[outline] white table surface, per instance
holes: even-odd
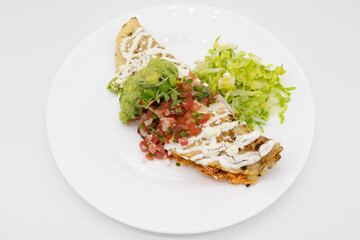
[[[50,87],[55,76],[65,58],[83,38],[105,23],[130,11],[145,7],[172,2],[179,3],[184,1],[158,0],[154,1],[138,0],[125,1],[119,0],[85,1],[9,1],[0,0],[0,239],[173,239],[360,239],[360,168],[359,143],[360,129],[359,125],[360,81],[360,1],[288,1],[284,0],[268,1],[192,1],[232,10],[265,27],[286,45],[296,58],[307,75],[314,97],[316,112],[316,128],[313,146],[308,160],[298,179],[280,199],[260,214],[240,224],[215,232],[193,235],[164,235],[139,230],[114,221],[93,208],[77,195],[58,170],[48,144],[45,122],[46,105]]]

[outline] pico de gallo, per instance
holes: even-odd
[[[210,86],[205,86],[190,72],[188,77],[178,78],[176,66],[172,63],[163,59],[156,58],[151,60],[145,68],[124,82],[121,92],[119,92],[121,109],[127,111],[129,106],[123,107],[121,104],[123,99],[129,92],[127,82],[130,79],[132,90],[131,100],[134,104],[131,111],[135,115],[125,121],[128,125],[133,122],[138,122],[138,131],[143,139],[139,144],[141,150],[146,154],[146,158],[150,160],[168,158],[172,158],[171,154],[164,149],[165,143],[177,142],[184,146],[188,144],[188,138],[200,134],[200,126],[208,121],[212,117],[207,111],[207,106],[215,101],[215,96],[212,92]],[[113,91],[114,82],[110,82],[108,88]],[[148,75],[152,75],[151,82],[146,81]],[[120,112],[120,116],[131,116]],[[129,99],[123,102],[128,103]]]

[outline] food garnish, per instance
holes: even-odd
[[[177,161],[176,166],[185,165],[194,167],[204,174],[216,180],[221,181],[227,180],[232,184],[252,184],[278,161],[283,147],[277,142],[262,135],[257,131],[251,131],[246,123],[244,117],[239,119],[232,108],[221,95],[225,93],[226,99],[235,99],[241,95],[236,95],[236,78],[231,76],[231,71],[224,72],[215,85],[212,81],[212,77],[206,79],[209,85],[197,78],[202,74],[207,76],[205,71],[216,72],[209,68],[197,69],[199,75],[193,74],[187,66],[179,62],[169,53],[148,33],[141,27],[136,18],[132,18],[123,27],[117,38],[116,51],[116,77],[112,79],[108,85],[108,89],[118,95],[121,108],[119,115],[121,121],[125,124],[138,123],[138,133],[143,139],[139,144],[140,150],[145,153],[147,160],[160,159],[167,159],[164,163],[169,163],[169,159],[173,158]],[[266,74],[273,76],[275,83],[271,88],[280,89],[274,76],[278,77],[282,71],[278,72],[265,69]],[[243,83],[243,91],[253,91],[247,85]],[[264,85],[256,91],[264,94]],[[273,96],[268,90],[266,102]],[[248,64],[260,66],[260,73],[263,66],[259,63],[252,63]],[[261,81],[254,77],[253,84]],[[232,59],[222,59],[222,51],[219,61]],[[252,121],[258,121],[254,115]]]
[[[219,45],[219,36],[215,42],[213,48],[209,50],[209,55],[205,56],[205,60],[201,61],[195,62],[196,66],[194,72],[202,81],[208,83],[212,88],[212,90],[221,94],[234,110],[240,121],[245,121],[250,129],[254,130],[254,126],[257,125],[262,129],[262,125],[266,123],[272,115],[277,113],[282,124],[284,121],[284,114],[287,109],[287,104],[290,100],[291,91],[296,87],[284,87],[281,83],[280,76],[286,72],[282,66],[273,67],[272,65],[263,65],[260,58],[251,53],[247,54],[243,51],[237,51],[237,47],[232,44]]]
[[[115,87],[117,78],[112,79],[108,85],[108,90],[120,95],[119,101],[121,108],[119,115],[122,122],[126,124],[137,120],[139,125],[138,129],[140,134],[145,140],[140,143],[140,147],[143,152],[148,153],[147,158],[150,160],[157,158],[161,159],[165,156],[164,143],[172,141],[179,141],[183,146],[187,145],[187,138],[201,134],[198,125],[206,122],[209,118],[208,114],[199,113],[200,108],[204,105],[208,105],[216,100],[209,87],[203,86],[200,82],[196,82],[189,77],[178,78],[178,72],[175,64],[164,59],[154,58],[149,61],[147,66],[132,76],[125,80],[122,84],[122,88]]]

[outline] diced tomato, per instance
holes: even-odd
[[[161,106],[161,111],[162,109],[165,116],[169,116],[170,114],[170,109],[171,103],[170,101],[168,102],[162,102],[160,108]]]
[[[197,79],[196,78],[196,77],[191,71],[189,73],[189,77],[193,80]]]
[[[162,109],[155,109],[155,113],[160,117],[162,117],[164,112],[164,110]]]
[[[155,129],[157,133],[161,136],[165,135],[163,134],[165,133],[161,130],[163,129],[158,128],[160,127],[159,123],[158,125]],[[160,139],[159,138],[159,140],[160,140]]]
[[[182,102],[182,104],[187,111],[192,105],[194,105],[194,101],[193,100],[191,97],[186,97]]]
[[[193,121],[189,121],[187,124],[187,125],[189,129],[190,130],[195,127],[196,127],[194,122]]]
[[[199,129],[198,129],[193,121],[192,121],[187,124],[187,125],[189,129],[189,134],[192,136],[199,135],[201,133]]]
[[[153,115],[153,112],[149,110],[148,109],[146,116],[147,119],[152,119]]]
[[[154,155],[150,156],[150,153],[148,153],[147,152],[146,157],[148,160],[153,160],[154,159]]]
[[[173,133],[177,134],[181,132],[182,129],[180,125],[176,125],[172,127],[172,129]]]
[[[201,132],[198,128],[196,128],[194,129],[189,133],[193,136],[196,136],[201,134]]]
[[[188,138],[186,137],[181,137],[183,138],[179,138],[179,143],[183,146],[188,145]]]
[[[190,110],[188,111],[184,114],[184,117],[188,118],[188,119],[192,117],[193,112]]]
[[[171,102],[167,101],[169,102],[161,102],[161,108],[162,110],[166,109],[170,109]]]
[[[144,126],[143,128],[142,128],[138,131],[140,135],[144,138],[148,136],[148,134]]]
[[[197,125],[206,123],[212,116],[207,111],[206,105],[210,104],[214,98],[213,95],[201,99],[200,103],[197,102],[194,95],[197,94],[202,87],[196,87],[197,85],[202,86],[197,80],[196,76],[190,71],[189,76],[192,80],[184,82],[176,86],[176,87],[180,93],[180,103],[171,108],[174,99],[171,99],[167,102],[162,101],[159,105],[156,101],[149,107],[155,110],[153,111],[144,109],[143,113],[136,119],[142,127],[138,132],[146,139],[139,143],[141,151],[145,152],[147,159],[152,160],[155,158],[162,159],[165,157],[172,157],[170,152],[166,151],[164,148],[164,144],[168,144],[172,141],[178,142],[183,146],[189,145],[188,138],[189,137],[201,134],[199,127]],[[197,117],[195,125],[193,116],[194,112],[204,113],[201,118]],[[156,114],[159,118],[154,117]],[[170,127],[172,131],[169,131]]]
[[[191,90],[190,86],[186,83],[184,83],[186,82],[182,83],[179,87],[185,91],[183,92],[191,91]]]
[[[208,99],[204,97],[204,98],[201,99],[201,103],[205,105],[209,104],[209,99]]]
[[[188,127],[186,121],[185,123],[179,124],[176,125],[178,126],[182,129],[180,130],[188,130]]]
[[[190,107],[190,111],[193,113],[197,111],[201,108],[201,105],[195,103]]]
[[[164,114],[165,116],[169,116],[171,113],[170,114],[170,109],[164,109]]]
[[[182,124],[186,123],[189,118],[185,116],[181,116],[181,117],[177,119],[176,123],[178,124]]]
[[[152,135],[151,138],[151,142],[157,144],[159,142],[159,138],[158,135],[157,135],[153,133],[154,134],[150,134]]]
[[[145,141],[141,141],[139,145],[141,151],[144,152],[148,152],[148,150],[146,146],[146,142]]]
[[[165,154],[165,152],[161,153],[163,152],[156,151],[154,155],[155,157],[155,158],[159,159],[163,159]]]
[[[165,149],[164,149],[163,145],[159,144],[156,146],[156,150],[160,152],[164,152]]]
[[[153,119],[151,118],[146,119],[144,122],[144,124],[146,127],[150,126],[153,121]]]
[[[164,135],[164,139],[168,139],[168,140],[172,137],[172,133],[167,133]]]
[[[149,149],[150,153],[154,154],[156,151],[156,145],[153,143],[152,142],[149,146]]]
[[[150,134],[146,136],[145,141],[147,142],[151,142],[152,140],[152,134],[151,136]]]
[[[160,128],[163,132],[167,132],[169,128],[170,127],[174,124],[175,120],[174,118],[165,118],[161,120],[160,124]]]
[[[211,117],[212,116],[208,113],[206,113],[206,115],[205,113],[199,121],[200,124],[203,124],[207,122]]]
[[[180,97],[184,97],[184,98],[188,97],[192,98],[192,92],[190,91],[187,91],[183,92],[181,95],[180,93]]]

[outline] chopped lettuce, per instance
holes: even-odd
[[[284,88],[280,82],[280,76],[286,72],[282,66],[273,67],[272,65],[263,65],[260,58],[251,53],[247,54],[243,51],[237,51],[237,47],[232,44],[221,45],[218,43],[219,37],[215,41],[213,48],[209,50],[210,55],[206,56],[204,61],[195,62],[196,66],[194,72],[202,81],[211,85],[213,91],[219,92],[232,107],[241,121],[245,121],[249,127],[253,130],[256,124],[262,129],[262,125],[266,123],[271,115],[278,114],[282,124],[284,121],[284,114],[287,108],[287,104],[290,100],[290,91],[295,89],[295,87]]]

